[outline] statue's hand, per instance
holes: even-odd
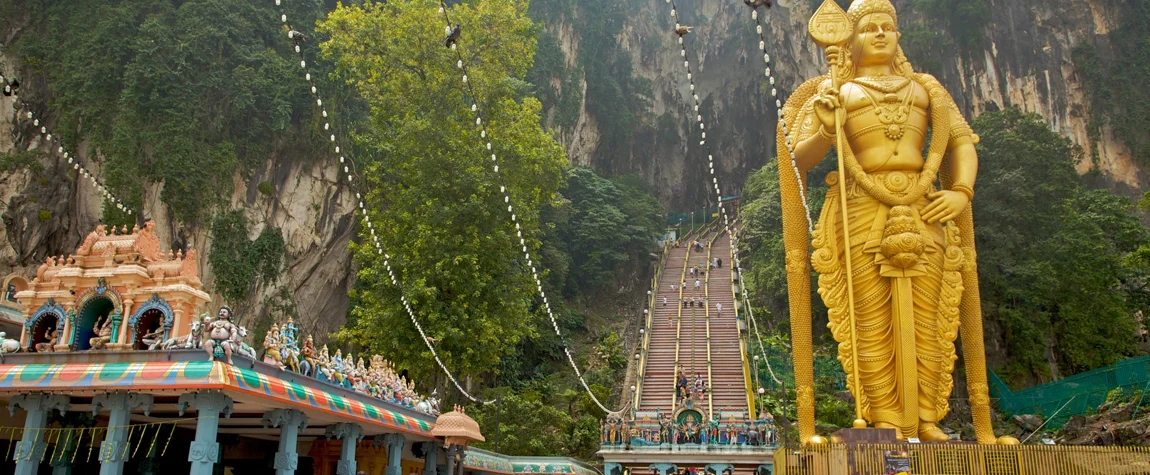
[[[931,193],[927,196],[933,201],[922,210],[921,215],[924,221],[928,223],[935,223],[937,222],[946,223],[956,218],[969,204],[969,199],[966,194],[956,191],[944,190]]]
[[[828,89],[816,97],[814,111],[824,129],[833,134],[836,128],[835,119],[835,111],[841,104],[838,91],[832,89]]]

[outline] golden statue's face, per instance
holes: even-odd
[[[888,13],[871,13],[861,18],[856,26],[856,33],[854,39],[854,50],[858,55],[856,59],[860,65],[865,65],[887,64],[893,61],[897,54],[900,35],[895,21]]]

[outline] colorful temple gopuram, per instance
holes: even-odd
[[[559,458],[508,457],[467,446],[483,439],[479,425],[460,408],[440,414],[436,398],[417,394],[414,384],[378,355],[342,355],[300,334],[293,321],[282,322],[261,336],[265,355],[257,355],[245,328],[233,323],[230,308],[212,304],[200,281],[195,251],[163,251],[150,222],[140,229],[97,227],[70,255],[47,258],[33,276],[8,276],[0,319],[18,322],[0,343],[0,402],[8,408],[0,418],[0,450],[6,451],[0,473],[53,474],[192,473],[357,475],[571,474],[592,475],[599,472],[580,462]]]

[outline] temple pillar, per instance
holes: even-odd
[[[131,349],[131,342],[126,341],[132,333],[128,327],[131,313],[134,302],[131,298],[125,298],[122,303],[123,307],[120,316],[120,320],[113,320],[116,322],[114,332],[114,337],[111,342],[111,348],[119,350]]]
[[[448,446],[446,452],[446,475],[454,475],[456,462],[455,458],[459,448],[457,445],[451,444],[453,445]]]
[[[604,468],[603,475],[623,475],[623,466],[617,463],[607,462],[604,464]]]
[[[435,441],[430,442],[422,442],[424,448],[425,456],[424,460],[425,464],[422,475],[437,475],[437,456],[439,447],[439,443]]]
[[[374,445],[378,447],[382,445],[386,445],[388,451],[387,464],[385,475],[403,475],[401,466],[402,458],[402,451],[405,445],[406,440],[403,435],[396,433],[385,434],[377,435],[374,441]]]
[[[75,326],[76,310],[70,305],[66,305],[66,314],[62,319],[64,324],[62,329],[58,329],[58,338],[53,350],[58,352],[71,350],[71,345],[74,336]]]
[[[300,411],[292,409],[276,409],[265,413],[262,421],[265,428],[269,426],[279,427],[281,431],[278,450],[275,456],[273,467],[276,475],[293,475],[298,467],[297,441],[299,432],[307,427],[308,420],[306,415]]]
[[[74,454],[77,449],[77,440],[73,440],[74,431],[68,431],[64,437],[64,445],[63,449],[59,451],[59,454],[54,453],[50,460],[50,464],[53,468],[52,475],[72,475],[72,463]]]
[[[68,409],[70,403],[68,396],[36,393],[34,394],[22,394],[15,396],[9,400],[8,408],[11,415],[15,416],[17,406],[23,408],[27,413],[22,440],[16,444],[13,460],[16,464],[15,475],[36,475],[47,445],[43,438],[47,421],[51,411],[55,409],[63,415]]]
[[[213,475],[214,468],[220,457],[220,448],[217,438],[219,419],[221,413],[230,418],[233,408],[233,402],[230,397],[218,391],[197,391],[181,395],[178,402],[181,417],[188,406],[195,406],[198,413],[195,439],[190,446],[188,460],[191,464],[190,475]]]
[[[734,472],[734,468],[732,464],[726,463],[714,463],[710,464],[706,464],[704,472],[717,475],[726,475],[725,472],[729,470],[732,475]]]
[[[357,465],[355,457],[356,450],[358,443],[363,437],[362,427],[357,424],[349,423],[337,423],[327,427],[325,434],[329,439],[333,438],[342,440],[341,447],[340,458],[337,464],[336,471],[336,475],[356,475],[357,469]]]
[[[655,472],[659,475],[674,475],[679,471],[676,465],[668,463],[659,463],[657,464],[650,464],[649,469]]]
[[[466,451],[466,447],[461,447],[458,451],[459,460],[457,466],[458,464],[457,471],[457,475],[463,475],[464,467],[464,462],[467,455]]]
[[[94,416],[98,414],[101,407],[110,409],[107,434],[100,446],[99,460],[101,464],[100,475],[119,475],[123,473],[124,467],[130,456],[128,437],[129,433],[130,416],[133,409],[138,407],[143,408],[145,415],[149,415],[154,401],[153,396],[123,391],[118,391],[95,395],[92,401]]]

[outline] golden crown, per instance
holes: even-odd
[[[894,5],[888,0],[854,0],[848,9],[847,14],[851,21],[852,25],[856,25],[860,19],[869,14],[876,13],[888,13],[897,24],[897,15]]]

